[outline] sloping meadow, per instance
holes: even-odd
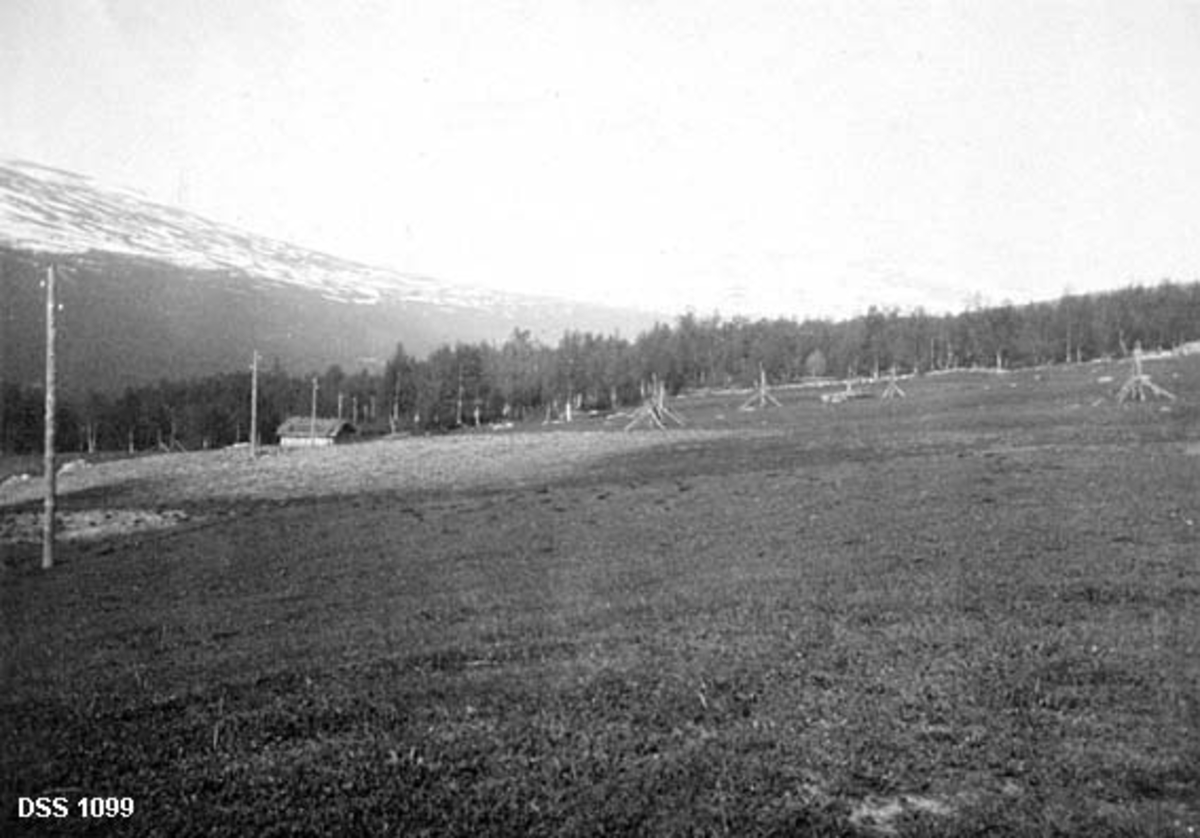
[[[1116,407],[1101,368],[905,380],[906,399],[823,405],[810,390],[777,390],[782,408],[739,413],[745,394],[711,394],[677,401],[689,428],[666,433],[593,430],[406,440],[266,457],[253,465],[227,451],[193,475],[179,459],[163,458],[155,473],[67,486],[64,505],[178,506],[191,517],[170,530],[62,544],[62,564],[44,575],[21,560],[36,545],[13,545],[3,588],[6,693],[0,699],[5,834],[39,829],[15,816],[18,796],[129,796],[138,808],[115,825],[125,834],[1188,835],[1200,827],[1200,466],[1196,368],[1180,363],[1155,378],[1178,393],[1175,403]],[[67,833],[97,826],[73,817],[54,826]]]

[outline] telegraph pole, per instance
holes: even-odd
[[[49,570],[53,565],[54,558],[56,499],[55,441],[56,384],[55,380],[56,304],[55,281],[57,277],[54,264],[48,268],[46,284],[47,293],[46,318],[44,465],[45,491],[44,506],[42,570]]]
[[[253,460],[257,455],[257,424],[258,360],[259,356],[256,349],[253,353],[252,370],[252,385],[250,415],[250,453]]]
[[[318,379],[315,375],[312,380],[312,400],[310,424],[310,447],[315,446],[315,432],[317,413],[317,403]]]

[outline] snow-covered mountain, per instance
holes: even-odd
[[[311,289],[334,301],[373,304],[386,297],[445,305],[484,307],[505,304],[506,295],[448,285],[434,280],[363,265],[220,224],[176,208],[150,202],[133,191],[102,187],[84,176],[23,161],[0,164],[0,245],[14,249],[53,254],[83,254],[93,251],[160,261],[189,270],[239,272],[248,277]]]
[[[335,362],[350,370],[387,358],[398,342],[419,355],[446,341],[501,340],[517,327],[553,343],[565,328],[631,334],[653,324],[654,314],[458,286],[342,259],[262,236],[148,200],[134,192],[102,186],[87,177],[24,161],[0,162],[0,378],[26,383],[40,375],[43,310],[40,282],[51,262],[62,268],[64,387],[111,389],[143,381],[239,369],[254,349],[294,370],[322,369]]]

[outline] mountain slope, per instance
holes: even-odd
[[[350,370],[386,359],[401,340],[409,351],[421,355],[442,342],[504,339],[515,328],[529,329],[542,340],[553,341],[566,329],[633,333],[654,324],[654,314],[467,288],[353,262],[261,236],[148,201],[131,192],[105,188],[82,176],[25,162],[0,162],[0,379],[33,384],[41,376],[44,309],[41,282],[50,263],[61,267],[61,377],[65,390],[113,390],[131,384],[243,368],[254,350],[294,371],[321,369],[335,362]]]

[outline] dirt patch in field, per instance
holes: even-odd
[[[893,797],[869,797],[859,802],[853,809],[848,819],[853,826],[870,834],[890,836],[899,834],[899,823],[921,816],[937,816],[944,817],[953,814],[954,809],[946,803],[931,797],[916,795],[901,795]]]
[[[65,512],[56,515],[58,539],[70,541],[77,540],[91,540],[170,528],[190,518],[183,510],[115,509],[91,509]],[[0,520],[0,543],[36,543],[42,539],[43,513],[17,513]]]

